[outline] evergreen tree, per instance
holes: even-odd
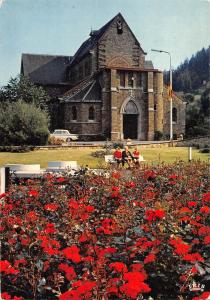
[[[199,51],[189,59],[187,59],[174,70],[173,71],[173,90],[176,91],[191,92],[201,87],[202,86],[204,81],[209,81],[210,79],[209,69],[210,57],[210,45],[207,49],[203,49]],[[164,80],[167,85],[168,82],[169,74],[168,70],[167,72],[164,72]]]
[[[15,78],[11,78],[8,84],[0,89],[0,102],[5,102],[7,101],[12,102],[16,102],[20,100],[24,101],[26,103],[30,103],[36,105],[36,106],[46,110],[48,109],[48,104],[50,99],[42,87],[39,87],[30,82],[29,78],[22,75],[20,75]]]

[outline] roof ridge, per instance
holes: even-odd
[[[89,47],[89,51],[90,50],[94,47],[97,42],[98,41],[109,26],[117,16],[121,16],[122,17],[121,13],[119,13],[116,15],[104,25],[97,30],[90,30],[92,31],[90,32],[95,31],[95,34],[86,39],[81,45],[78,49],[74,55],[72,60],[70,64],[70,65],[74,64],[75,61],[79,55],[88,43],[89,41],[91,44]],[[86,53],[87,49],[85,52]],[[92,40],[92,43],[91,42]]]
[[[70,55],[60,55],[54,54],[56,55],[50,54],[39,54],[35,53],[37,54],[33,53],[22,53],[22,57],[24,55],[39,56],[44,56],[59,57],[74,57]]]

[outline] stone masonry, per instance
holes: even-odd
[[[163,76],[162,72],[154,68],[151,61],[145,61],[146,54],[121,14],[120,13],[98,30],[91,31],[90,36],[81,46],[73,57],[63,58],[66,67],[64,79],[62,81],[62,90],[61,94],[57,93],[55,97],[52,97],[51,113],[53,116],[54,128],[58,126],[69,130],[82,136],[95,136],[107,138],[113,140],[121,140],[129,138],[139,140],[153,140],[156,132],[160,132],[165,135],[169,135],[170,125],[170,109],[167,90],[163,83]],[[174,93],[173,98],[173,131],[176,135],[185,134],[185,103],[178,97]],[[59,84],[54,84],[54,88],[59,88]],[[48,85],[52,91],[53,85]]]

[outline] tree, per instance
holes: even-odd
[[[0,144],[3,145],[42,145],[47,143],[49,133],[48,129],[49,119],[47,112],[33,104],[27,103],[21,100],[16,101],[18,102],[10,102],[8,101],[4,103],[2,101],[0,104],[0,137],[1,135]]]
[[[209,79],[209,65],[210,45],[207,49],[203,49],[199,51],[190,58],[189,60],[187,59],[176,68],[178,69],[173,70],[173,90],[178,91],[191,92],[202,87],[204,81],[208,81]],[[169,72],[165,72],[164,75],[164,79],[166,83],[167,81],[169,76]]]
[[[209,135],[210,133],[210,119],[209,121],[210,108],[209,104],[210,98],[209,100],[210,90],[208,89],[202,93],[201,98],[192,101],[188,104],[186,112],[186,135],[190,137],[195,136]]]
[[[20,100],[21,100],[27,103],[33,104],[36,106],[42,108],[40,109],[48,110],[48,104],[50,99],[42,87],[39,87],[30,82],[29,78],[22,75],[20,75],[15,78],[11,78],[8,84],[0,89],[0,102],[5,102],[7,101],[12,102],[16,102]]]

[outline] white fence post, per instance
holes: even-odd
[[[6,193],[5,192],[5,168],[1,167],[3,168],[0,168],[0,194]]]
[[[188,159],[190,163],[192,159],[192,147],[189,147],[188,150]]]
[[[6,192],[8,188],[9,184],[9,175],[10,177],[9,173],[10,171],[8,167],[4,167],[0,168],[0,194],[2,194]]]

